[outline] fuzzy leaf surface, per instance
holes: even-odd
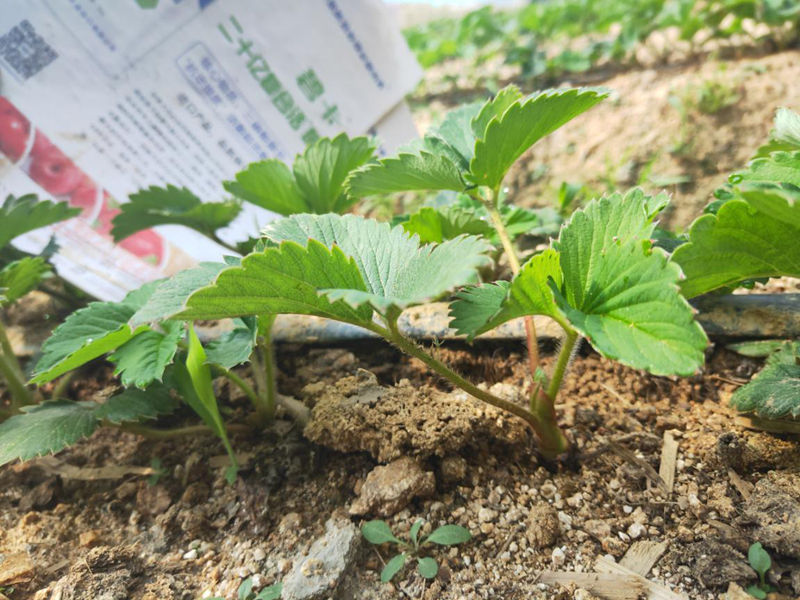
[[[750,162],[746,169],[733,174],[729,178],[729,182],[734,185],[744,182],[788,183],[794,186],[800,187],[800,150],[791,152],[774,152],[768,157],[755,159]]]
[[[211,364],[216,364],[228,369],[248,361],[252,353],[256,340],[256,330],[250,327],[241,319],[236,318],[234,322],[234,328],[224,333],[217,339],[206,344],[207,361]]]
[[[391,580],[404,566],[408,557],[405,553],[397,555],[387,562],[381,573],[381,582],[385,583]]]
[[[111,362],[116,364],[114,374],[119,375],[124,386],[134,386],[138,388],[143,388],[155,381],[161,381],[165,369],[172,362],[183,334],[183,323],[174,321],[166,321],[161,324],[160,330],[148,330],[134,337],[116,349],[114,353],[108,357]]]
[[[350,172],[366,163],[374,155],[375,147],[367,137],[350,138],[343,133],[333,138],[320,138],[295,159],[293,169],[296,184],[304,199],[306,210],[302,211],[320,214],[331,212],[341,213],[356,201],[357,197],[350,196],[344,192],[344,183]]]
[[[332,302],[318,293],[319,289],[342,288],[367,291],[356,263],[337,248],[331,249],[316,241],[303,239],[303,246],[289,242],[244,257],[240,266],[229,267],[221,271],[212,282],[189,296],[184,309],[177,317],[191,319],[212,319],[267,314],[310,314],[357,324],[371,321],[372,311],[367,307],[354,309],[342,302]]]
[[[468,180],[475,184],[495,188],[500,185],[508,170],[519,157],[536,142],[595,105],[606,97],[607,93],[598,89],[581,88],[575,89],[545,91],[532,96],[524,101],[511,104],[500,117],[489,120],[484,135],[477,140],[474,156],[471,161]]]
[[[128,388],[113,396],[97,407],[95,414],[98,419],[117,424],[125,422],[136,422],[156,418],[161,415],[169,414],[177,408],[178,402],[171,396],[168,388],[161,384],[153,384],[144,389]]]
[[[42,257],[25,257],[5,265],[0,271],[0,305],[14,302],[37,287],[41,280],[51,273],[50,267]]]
[[[402,226],[407,233],[418,235],[422,243],[438,243],[464,235],[476,235],[489,236],[493,231],[491,225],[475,211],[455,206],[450,206],[439,209],[430,207],[424,207],[410,216],[408,220],[402,223]]]
[[[492,119],[499,119],[511,105],[520,100],[524,96],[516,86],[510,85],[501,90],[490,100],[484,103],[479,112],[473,119],[470,125],[475,139],[482,139],[485,135],[487,126]]]
[[[340,248],[345,255],[351,256],[358,268],[366,288],[331,286],[322,288],[330,299],[342,299],[355,308],[368,303],[382,313],[393,306],[401,309],[434,299],[457,287],[474,281],[479,267],[491,263],[486,255],[492,248],[485,240],[471,236],[461,237],[436,245],[420,245],[418,238],[407,234],[401,226],[392,228],[387,224],[350,215],[297,215],[268,225],[263,232],[265,236],[277,242],[289,241],[304,245],[310,239],[317,240],[326,246]]]
[[[768,358],[765,367],[747,384],[737,389],[731,397],[731,405],[741,412],[754,413],[760,417],[768,419],[800,418],[800,366],[798,362],[799,355],[794,344],[788,343],[780,350]]]
[[[716,215],[712,214],[703,215],[692,224],[689,233],[689,242],[678,247],[673,254],[673,261],[680,265],[686,277],[681,286],[684,295],[690,298],[720,288],[734,285],[748,279],[782,276],[800,276],[800,229],[761,212],[757,212],[750,203],[740,200],[731,200],[722,205]],[[768,203],[779,213],[791,215],[791,208],[780,195],[772,194]]]
[[[95,411],[97,404],[93,402],[76,402],[64,400],[56,400],[37,405],[25,407],[22,414],[13,416],[0,424],[0,466],[16,459],[26,460],[39,456],[59,451],[92,434],[99,424]]]
[[[80,212],[80,208],[72,208],[65,202],[54,202],[47,200],[39,201],[36,195],[30,194],[17,197],[8,195],[0,208],[0,222],[2,226],[0,230],[0,249],[14,238],[27,232],[77,216]]]
[[[417,569],[419,574],[426,579],[433,579],[438,574],[438,563],[431,557],[417,558]]]
[[[450,155],[462,171],[468,170],[469,162],[473,156],[476,139],[471,127],[471,123],[477,116],[482,107],[481,101],[463,105],[448,112],[439,126],[433,128],[425,137],[442,140],[456,153]]]
[[[770,133],[770,140],[764,145],[759,148],[754,158],[758,158],[768,156],[773,152],[778,151],[787,151],[800,150],[800,115],[789,109],[781,107],[777,110],[774,121],[774,126]]]
[[[149,323],[157,323],[169,318],[184,309],[186,301],[191,294],[201,288],[210,284],[227,265],[222,263],[202,262],[195,267],[181,271],[160,283],[144,305],[135,312],[130,321],[131,326],[135,327]]]
[[[209,203],[204,203],[188,189],[169,185],[165,188],[154,186],[149,187],[129,196],[129,202],[122,205],[119,213],[113,220],[112,236],[115,241],[119,241],[137,232],[154,226],[170,224],[187,226],[207,235],[213,234],[216,230],[228,226],[241,210],[241,204],[237,200]]]
[[[285,163],[277,159],[268,159],[258,162],[252,163],[244,170],[237,173],[234,181],[228,181],[223,183],[224,188],[230,193],[241,199],[281,215],[288,215],[307,211],[308,207],[296,183],[294,176]]]
[[[363,535],[370,543],[378,545],[388,542],[401,543],[399,539],[393,534],[389,526],[385,521],[379,520],[373,520],[364,524],[361,530]]]
[[[135,312],[142,306],[153,291],[158,282],[152,282],[132,291],[120,302],[94,302],[68,316],[62,324],[57,327],[42,346],[42,355],[34,370],[32,382],[40,384],[51,380],[89,361],[117,348],[135,336],[145,331],[147,327],[132,328],[128,322]]]
[[[437,528],[425,539],[425,543],[434,543],[440,545],[448,546],[455,545],[469,541],[472,536],[468,529],[458,525],[451,524],[447,524]]]

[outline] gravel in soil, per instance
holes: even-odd
[[[336,581],[336,588],[291,597],[390,598],[590,598],[582,591],[539,583],[541,571],[590,572],[604,555],[619,560],[638,541],[666,542],[666,552],[646,576],[690,598],[718,598],[732,581],[745,587],[756,579],[745,558],[749,544],[760,540],[773,556],[772,583],[789,595],[800,593],[800,457],[796,440],[736,428],[726,400],[739,378],[759,365],[718,350],[705,374],[688,379],[653,377],[616,365],[593,354],[577,358],[557,408],[577,450],[569,461],[547,465],[537,458],[531,436],[511,417],[455,394],[412,359],[401,357],[385,346],[368,345],[346,349],[280,349],[281,391],[294,391],[314,409],[307,431],[326,430],[316,444],[285,419],[260,436],[233,438],[247,464],[234,486],[224,483],[222,447],[210,437],[153,442],[113,430],[102,430],[51,461],[12,465],[0,470],[0,554],[30,561],[28,572],[14,580],[11,599],[233,598],[241,581],[251,576],[256,588],[313,574]],[[440,563],[439,575],[429,583],[409,568],[389,584],[380,584],[379,573],[392,548],[372,547],[346,528],[383,517],[401,537],[418,517],[427,520],[423,534],[444,523],[462,524],[474,534],[470,543],[433,552]],[[510,397],[526,385],[522,354],[485,347],[478,354],[462,349],[439,349],[442,358]],[[74,479],[96,467],[146,467],[158,457],[166,469],[157,478],[115,474],[116,479]],[[670,492],[657,476],[665,433],[677,442],[674,485]],[[331,401],[357,406],[358,419],[339,429]],[[347,549],[338,562],[317,554],[329,537]],[[234,412],[244,407],[242,398],[230,397]]]

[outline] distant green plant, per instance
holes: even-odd
[[[261,589],[258,593],[253,591],[253,582],[251,576],[242,581],[237,591],[237,600],[278,600],[282,592],[282,583],[279,582]],[[213,597],[208,600],[225,600],[224,598],[218,597]]]
[[[748,561],[750,565],[757,573],[759,577],[759,584],[752,585],[747,588],[747,593],[754,597],[762,600],[766,598],[769,592],[773,591],[773,587],[766,583],[765,577],[771,566],[771,559],[769,555],[758,541],[750,546],[748,553]]]
[[[717,78],[705,79],[700,85],[689,86],[684,93],[684,97],[688,106],[696,108],[701,113],[708,115],[714,115],[738,103],[741,97],[734,84]]]
[[[425,521],[419,518],[410,528],[408,540],[404,541],[399,539],[395,536],[386,522],[381,520],[374,520],[362,525],[362,535],[371,543],[377,545],[388,543],[392,544],[399,552],[386,563],[381,573],[381,582],[387,582],[394,578],[403,568],[409,560],[416,560],[418,574],[427,579],[432,579],[437,575],[439,566],[435,558],[423,555],[423,551],[431,545],[450,546],[468,542],[472,536],[466,528],[456,525],[449,524],[438,527],[427,536],[420,540],[419,533]]]

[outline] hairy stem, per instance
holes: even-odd
[[[554,403],[565,375],[572,359],[576,344],[579,338],[578,332],[571,328],[565,327],[565,337],[562,343],[557,361],[554,367],[549,383],[547,391],[547,395]]]
[[[257,400],[255,404],[256,417],[259,425],[263,426],[270,422],[274,419],[277,400],[277,392],[274,350],[272,339],[272,328],[276,315],[258,315],[258,334],[255,349],[253,353],[253,374],[257,390]]]
[[[10,407],[13,412],[18,412],[21,407],[35,403],[34,395],[27,387],[25,377],[21,367],[14,353],[7,335],[4,325],[0,321],[0,373],[5,379],[9,390],[11,394],[11,400]]]
[[[492,220],[492,223],[497,233],[509,262],[514,277],[520,272],[521,266],[510,237],[499,212],[495,206],[498,190],[494,190],[492,197],[491,202],[486,205]],[[532,376],[535,375],[539,365],[539,360],[538,343],[534,321],[532,316],[525,316],[524,320],[529,361],[529,366]]]
[[[160,429],[148,427],[132,423],[127,423],[119,425],[111,423],[103,423],[107,426],[114,426],[124,431],[142,436],[149,439],[158,440],[172,439],[180,437],[199,435],[217,435],[212,429],[205,425],[195,425],[169,429]],[[235,424],[227,424],[225,427],[228,433],[248,433],[253,432],[251,428],[245,425]],[[223,439],[223,444],[227,446]]]

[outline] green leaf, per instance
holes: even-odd
[[[776,113],[774,121],[774,127],[770,133],[770,141],[759,148],[754,158],[759,158],[767,156],[771,153],[777,151],[787,151],[800,150],[800,115],[786,108],[779,108]]]
[[[417,568],[420,575],[426,579],[431,579],[435,578],[438,572],[438,564],[435,559],[429,557],[417,558]]]
[[[212,203],[204,203],[188,189],[169,185],[165,188],[154,186],[144,189],[129,196],[129,202],[122,205],[119,213],[113,220],[112,236],[115,241],[119,241],[139,231],[160,225],[172,224],[185,226],[196,230],[206,235],[212,235],[219,229],[225,227],[231,223],[241,210],[241,202],[234,200]]]
[[[306,212],[309,208],[304,199],[289,168],[281,161],[277,159],[269,159],[258,162],[252,163],[244,170],[236,174],[235,181],[227,181],[223,183],[224,188],[230,193],[241,199],[276,213],[284,215]]]
[[[367,137],[350,138],[343,133],[332,139],[322,138],[306,148],[304,152],[294,160],[293,171],[297,186],[303,196],[307,210],[301,211],[322,214],[332,212],[341,213],[348,209],[358,198],[344,193],[344,182],[350,172],[366,163],[374,155],[375,147]]]
[[[381,582],[385,583],[391,580],[404,566],[408,557],[405,553],[397,555],[387,562],[381,573]]]
[[[737,389],[731,397],[731,405],[742,413],[754,413],[761,418],[772,419],[800,418],[800,366],[797,362],[798,357],[797,346],[787,342],[778,352],[769,357],[765,366],[749,383]]]
[[[257,594],[253,600],[279,600],[281,596],[282,592],[282,584],[283,583],[279,582],[264,588]]]
[[[787,183],[796,186],[800,186],[800,151],[792,152],[775,152],[768,157],[755,159],[750,162],[745,170],[730,175],[729,182],[735,185],[745,181],[783,184]]]
[[[370,543],[378,545],[388,542],[393,542],[397,544],[401,543],[399,539],[395,537],[387,523],[381,520],[373,520],[364,524],[361,529],[363,535]]]
[[[407,221],[403,222],[402,226],[407,233],[418,235],[422,243],[438,243],[464,235],[476,235],[489,236],[493,231],[491,225],[474,211],[456,206],[450,206],[439,209],[430,207],[423,207],[418,212],[411,215]]]
[[[24,460],[59,451],[92,434],[99,423],[94,411],[97,406],[94,402],[75,402],[64,400],[57,400],[23,408],[23,413],[11,417],[0,424],[0,466],[16,459]]]
[[[295,243],[285,243],[245,257],[240,266],[223,269],[211,284],[195,292],[188,298],[185,310],[176,316],[187,319],[209,319],[268,314],[310,314],[356,324],[362,324],[371,322],[372,311],[367,307],[354,309],[342,302],[333,302],[319,295],[318,290],[330,287],[367,290],[355,261],[346,257],[338,247],[331,250],[312,239],[306,248]]]
[[[234,319],[234,328],[224,333],[217,339],[206,344],[207,361],[211,364],[216,364],[228,369],[248,361],[252,353],[256,340],[256,330],[250,327],[241,319]]]
[[[756,585],[750,585],[746,590],[747,594],[759,600],[763,600],[767,598],[767,592],[763,590]]]
[[[425,544],[432,543],[445,546],[450,546],[464,543],[470,540],[472,536],[468,529],[458,525],[450,524],[446,524],[434,530],[424,541]]]
[[[174,369],[175,380],[181,395],[190,407],[200,416],[203,421],[221,440],[230,458],[233,474],[238,467],[236,458],[229,440],[223,419],[220,414],[218,404],[213,390],[211,373],[205,352],[195,332],[194,327],[190,324],[188,328],[189,347],[185,362],[177,362]]]
[[[690,298],[716,289],[735,285],[745,280],[763,277],[800,276],[800,229],[753,209],[753,205],[741,200],[730,200],[721,206],[717,214],[706,214],[697,219],[691,226],[689,233],[689,242],[678,247],[673,254],[672,260],[680,265],[686,277],[681,286],[684,295]],[[772,194],[772,201],[787,202],[778,194]],[[786,212],[791,208],[785,204]]]
[[[523,96],[519,89],[513,85],[509,85],[498,92],[494,98],[485,102],[480,111],[471,122],[471,128],[475,139],[480,139],[485,136],[487,125],[494,119],[499,119],[511,105],[520,100]]]
[[[151,295],[158,282],[151,282],[130,293],[120,302],[94,302],[68,316],[64,322],[56,328],[42,346],[42,355],[34,370],[34,376],[31,381],[38,384],[50,381],[63,374],[117,348],[135,336],[147,330],[146,325],[133,329],[127,322]]]
[[[556,305],[549,282],[553,280],[557,287],[561,287],[563,277],[561,272],[558,253],[554,250],[550,249],[533,257],[525,264],[519,274],[510,284],[503,281],[465,289],[456,295],[457,300],[451,304],[450,315],[453,319],[450,324],[458,333],[467,335],[470,339],[509,320],[527,315],[546,315],[563,321],[564,317]]]
[[[421,190],[447,190],[464,191],[468,187],[463,178],[459,167],[449,157],[424,150],[414,153],[401,152],[396,156],[383,159],[366,165],[354,171],[346,182],[349,194],[356,197],[360,197],[406,191]]]
[[[418,543],[418,535],[421,528],[424,523],[424,519],[417,519],[414,523],[410,529],[409,538],[412,544],[416,547]]]
[[[13,239],[27,232],[71,218],[81,213],[79,208],[72,208],[65,202],[40,201],[34,194],[17,197],[9,195],[0,207],[0,222],[2,226],[0,230],[0,249]]]
[[[41,280],[50,275],[51,271],[49,266],[42,257],[25,257],[5,265],[0,271],[0,286],[4,299],[0,300],[0,305],[14,302],[37,287]]]
[[[131,327],[136,327],[148,323],[159,323],[169,318],[183,310],[187,299],[195,291],[213,282],[219,273],[229,265],[221,263],[201,262],[198,266],[178,272],[170,278],[161,282],[143,306],[137,310],[130,320]]]
[[[481,101],[463,105],[448,112],[440,125],[431,129],[426,135],[427,144],[431,150],[438,149],[447,154],[462,171],[468,171],[469,162],[473,156],[476,139],[470,125],[473,119],[477,117],[482,105]],[[436,143],[440,140],[450,148],[445,148]]]
[[[748,182],[739,185],[736,189],[737,194],[759,212],[796,229],[800,231],[800,189],[790,189],[771,184],[752,182]]]
[[[760,542],[756,542],[749,547],[748,554],[748,561],[750,565],[759,575],[762,581],[767,571],[772,567],[770,556],[762,546]]]
[[[249,600],[252,593],[252,579],[248,577],[242,581],[237,591],[237,600]]]
[[[125,422],[134,422],[157,418],[160,415],[168,414],[174,411],[178,403],[170,394],[169,389],[163,384],[153,384],[144,389],[128,388],[110,398],[96,408],[95,416],[99,419],[117,424]]]
[[[331,300],[343,299],[354,308],[368,303],[384,314],[392,307],[404,308],[434,299],[455,288],[475,280],[478,268],[491,263],[485,254],[492,249],[486,241],[472,236],[460,237],[441,244],[420,246],[418,238],[408,236],[402,227],[391,227],[387,224],[350,215],[298,215],[267,225],[263,234],[274,241],[291,241],[304,244],[310,238],[319,241],[329,247],[334,245],[353,258],[363,278],[366,288],[331,286],[322,289]]]
[[[146,331],[136,336],[117,348],[115,352],[109,356],[109,360],[116,364],[115,375],[119,375],[124,386],[134,386],[142,389],[155,381],[161,381],[165,368],[172,362],[183,334],[183,323],[166,321],[160,325],[161,331],[154,330]]]
[[[730,344],[726,345],[726,348],[735,352],[743,356],[752,357],[766,357],[781,349],[787,344],[787,340],[775,339],[770,340],[759,340]],[[795,345],[796,348],[800,351],[800,346]]]
[[[562,90],[550,90],[533,95],[524,101],[510,105],[500,117],[490,120],[483,135],[479,136],[467,179],[474,184],[495,188],[500,185],[508,170],[519,157],[536,142],[595,105],[606,97],[608,93],[598,89],[584,88]]]

